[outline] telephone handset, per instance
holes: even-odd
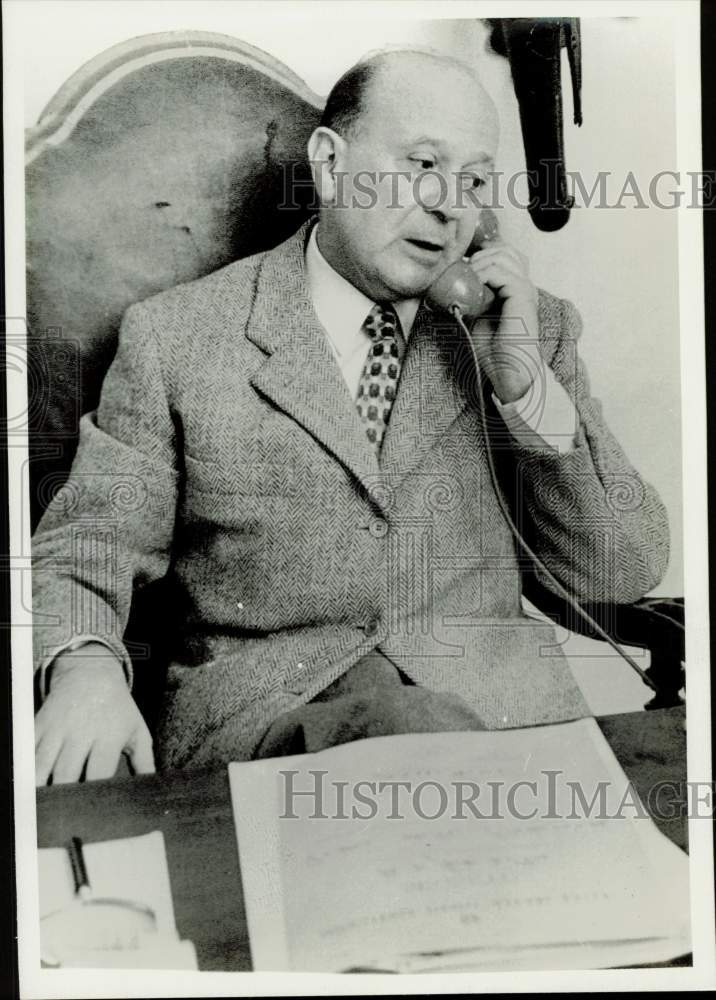
[[[431,307],[447,311],[453,315],[457,307],[464,319],[474,319],[484,313],[494,301],[495,296],[476,274],[467,261],[463,259],[452,264],[439,276],[426,292],[426,300]],[[465,254],[467,258],[488,244],[498,236],[497,220],[493,211],[489,208],[483,208],[472,240]]]

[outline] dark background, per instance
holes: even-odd
[[[708,509],[708,529],[710,540],[716,539],[716,506],[712,501],[716,488],[716,345],[713,340],[716,329],[716,205],[703,213],[704,241],[704,264],[707,415]],[[716,49],[716,3],[712,0],[702,0],[701,9],[702,136],[703,170],[712,174],[716,169],[716,77],[713,54]],[[713,558],[713,547],[709,549],[711,647],[711,662],[716,648],[714,632],[716,601],[716,565]],[[712,678],[711,689],[712,750],[712,777],[715,770],[716,757],[714,753],[713,724],[716,717],[716,690]],[[712,823],[712,832],[716,831]]]
[[[8,511],[8,475],[6,441],[7,400],[6,396],[4,319],[5,313],[5,271],[0,269],[0,320],[3,324],[0,339],[0,465],[0,995],[2,999],[18,996],[16,927],[15,910],[14,843],[12,789],[11,674],[10,669],[10,606],[8,560],[9,550]],[[0,204],[0,233],[4,244],[4,197]],[[0,160],[0,185],[4,194],[3,160]],[[0,10],[0,50],[2,45],[2,15]],[[0,137],[4,138],[3,123],[0,119]]]

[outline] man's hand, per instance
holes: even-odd
[[[500,301],[501,317],[485,316],[476,320],[471,332],[480,362],[491,382],[497,396],[502,403],[513,402],[525,394],[542,370],[538,341],[537,290],[528,277],[528,260],[514,248],[501,241],[493,240],[488,247],[475,253],[469,263],[480,279],[494,291]]]
[[[104,645],[91,643],[76,651],[60,654],[52,666],[50,692],[35,719],[36,785],[44,785],[52,775],[53,784],[78,781],[86,767],[85,775],[88,780],[112,777],[116,771],[121,753],[126,751],[136,773],[151,773],[155,770],[150,733],[129,691],[121,663]]]

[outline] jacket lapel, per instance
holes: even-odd
[[[264,257],[258,276],[253,311],[247,327],[247,336],[269,356],[264,364],[250,378],[251,384],[285,413],[300,424],[341,462],[372,494],[380,478],[378,463],[358,417],[355,406],[325,334],[319,323],[310,300],[305,278],[304,253],[311,222],[304,225],[292,238]]]
[[[411,333],[398,387],[398,391],[382,447],[380,466],[383,472],[399,482],[419,465],[465,408],[466,400],[460,386],[466,355],[463,339],[454,322],[431,311],[428,307],[421,304]]]

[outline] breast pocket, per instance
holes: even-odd
[[[273,523],[284,525],[292,497],[285,492],[284,485],[265,475],[249,475],[241,465],[199,460],[186,455],[183,497],[183,514],[185,522],[222,527],[255,536],[268,534],[267,527]]]

